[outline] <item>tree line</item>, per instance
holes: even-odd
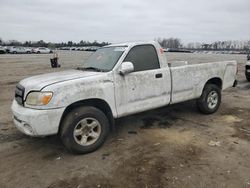
[[[4,41],[0,38],[0,46],[16,46],[33,47],[45,47],[52,48],[69,47],[79,47],[92,46],[96,46],[100,47],[111,44],[107,42],[100,42],[96,41],[96,40],[92,42],[88,41],[84,41],[82,40],[78,42],[69,41],[67,42],[54,43],[50,42],[46,42],[42,40],[36,41],[29,41],[21,42],[16,40],[12,40]]]
[[[224,50],[235,50],[250,51],[250,40],[240,41],[237,40],[217,41],[211,43],[207,43],[195,42],[189,43],[184,45],[179,38],[158,38],[157,40],[161,45],[164,48],[184,49],[195,50],[219,50],[217,51]]]
[[[183,45],[181,41],[181,39],[177,38],[159,38],[155,40],[158,41],[160,45],[164,48],[169,48],[178,49],[183,47]]]
[[[239,50],[250,51],[250,40],[242,41],[234,41],[230,40],[224,41],[216,41],[211,43],[191,42],[193,43],[183,44],[181,40],[182,39],[170,37],[172,38],[158,38],[154,40],[158,41],[163,48],[183,49],[196,50]],[[73,47],[71,46],[77,47],[92,46],[96,46],[100,47],[111,44],[108,42],[99,42],[95,40],[95,41],[91,42],[82,40],[78,42],[69,41],[67,42],[54,43],[50,42],[46,42],[42,40],[36,41],[28,41],[22,42],[15,40],[3,41],[0,37],[0,46],[14,46],[35,47],[45,47],[52,48],[69,47]]]

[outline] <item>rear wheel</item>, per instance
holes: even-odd
[[[220,105],[221,101],[221,90],[217,85],[213,84],[206,84],[204,88],[201,96],[197,101],[197,106],[200,111],[205,114],[211,114],[217,111]]]
[[[37,54],[40,54],[42,52],[38,51],[37,50]]]
[[[84,107],[79,107],[73,110],[69,113],[67,115],[63,121],[62,126],[60,132],[60,136],[64,145],[65,145],[67,149],[75,153],[83,154],[92,152],[96,150],[103,144],[107,137],[109,130],[109,122],[107,118],[103,112],[96,108],[89,106]]]

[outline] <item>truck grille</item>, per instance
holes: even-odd
[[[19,84],[16,86],[15,93],[15,100],[16,100],[18,104],[23,105],[24,105],[24,96],[25,88]]]

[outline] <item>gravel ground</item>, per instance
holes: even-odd
[[[244,79],[244,65],[246,57],[242,55],[194,54],[168,53],[167,57],[169,61],[186,60],[192,63],[226,60],[237,60],[239,64],[239,87],[228,89],[222,93],[222,103],[218,112],[212,115],[203,115],[197,111],[194,100],[187,102],[146,112],[120,119],[116,121],[116,129],[110,134],[109,138],[102,148],[93,153],[85,155],[73,155],[67,152],[57,136],[41,138],[32,138],[24,135],[17,130],[12,122],[10,106],[14,95],[15,85],[23,78],[42,73],[64,70],[80,66],[91,53],[87,52],[80,52],[60,51],[59,55],[62,68],[58,69],[51,69],[49,62],[50,55],[0,55],[0,188],[8,187],[12,188],[19,187],[114,187],[200,187],[238,187],[250,187],[250,84]]]

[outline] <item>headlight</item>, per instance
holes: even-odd
[[[29,93],[26,99],[26,104],[34,106],[38,106],[47,105],[51,99],[53,95],[53,93],[51,92],[32,92],[30,93]]]

